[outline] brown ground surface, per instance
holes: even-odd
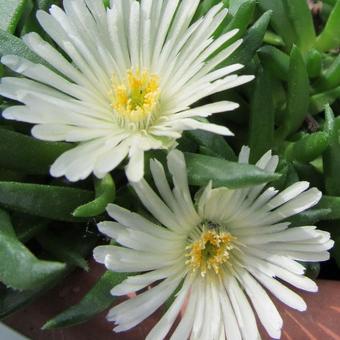
[[[77,303],[102,272],[102,267],[92,265],[89,273],[77,272],[68,277],[67,284],[60,285],[43,296],[30,306],[19,311],[5,320],[7,324],[33,340],[99,340],[114,339],[125,340],[129,339],[142,340],[157,320],[157,314],[151,317],[139,327],[130,332],[117,334],[111,332],[113,325],[105,320],[105,312],[85,324],[62,330],[50,331],[39,330],[45,321],[54,316],[72,304]],[[308,302],[308,312],[300,313],[282,305],[277,300],[276,302],[284,320],[284,328],[282,339],[287,340],[340,340],[340,282],[332,281],[319,281],[319,294],[305,293],[300,293]],[[262,339],[269,339],[265,334]]]

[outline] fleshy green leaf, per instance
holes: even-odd
[[[196,12],[193,20],[195,21],[199,18],[203,16],[214,6],[221,2],[221,0],[202,0]]]
[[[251,26],[244,38],[242,46],[226,60],[223,64],[228,64],[240,63],[246,66],[251,60],[261,45],[271,17],[273,11],[267,11]]]
[[[211,133],[206,131],[198,130],[187,131],[187,135],[198,144],[202,147],[206,148],[210,155],[211,155],[229,160],[235,161],[237,158],[233,150],[232,149],[222,136]]]
[[[334,119],[334,115],[332,110],[328,104],[325,111],[326,120],[325,125],[325,131],[329,136],[329,145],[327,149],[323,155],[323,162],[325,181],[326,193],[329,195],[340,196],[340,178],[339,174],[340,164],[340,145],[338,129],[340,124],[339,120]]]
[[[254,14],[255,8],[255,4],[256,6],[255,0],[249,0],[242,3],[235,14],[227,25],[222,24],[220,28],[221,32],[218,32],[219,34],[228,32],[234,29],[238,29],[237,34],[230,39],[217,50],[213,55],[214,55],[223,50],[237,40],[243,37],[251,21]]]
[[[323,111],[326,104],[327,105],[332,105],[336,100],[340,98],[340,86],[328,91],[316,94],[312,96],[311,95],[309,109],[310,113],[314,115]]]
[[[284,81],[288,80],[289,62],[289,56],[277,48],[271,46],[265,45],[257,51],[262,61],[262,65],[269,69],[271,73],[279,79],[284,80]]]
[[[329,209],[332,211],[328,214],[327,214],[325,219],[330,220],[336,220],[340,219],[340,197],[334,196],[328,196],[324,195],[317,206],[318,209]]]
[[[315,47],[321,51],[325,51],[329,50],[333,48],[338,48],[340,45],[340,24],[339,26],[340,18],[340,0],[338,0],[335,5],[329,17],[325,27],[322,32],[318,37],[316,43]]]
[[[73,216],[78,217],[91,217],[99,215],[105,212],[106,206],[114,201],[115,197],[115,185],[111,175],[107,174],[103,179],[99,180],[95,179],[95,189],[96,197],[93,201],[79,207],[73,212]]]
[[[334,60],[332,64],[327,68],[318,81],[315,85],[314,88],[315,86],[316,91],[323,91],[331,89],[336,87],[340,85],[340,55],[338,55]]]
[[[242,5],[250,1],[244,0],[230,0],[229,3],[229,11],[230,11],[232,15],[234,15],[238,12]]]
[[[80,189],[65,187],[12,182],[0,182],[0,204],[5,206],[13,210],[38,216],[61,221],[76,221],[78,220],[71,215],[75,208],[89,201],[93,198],[93,193],[89,191]]]
[[[189,182],[191,185],[202,186],[207,185],[211,179],[214,186],[226,186],[230,188],[239,188],[269,182],[279,178],[280,175],[266,172],[252,165],[246,164],[242,164],[204,155],[186,153],[185,156],[187,165]]]
[[[52,277],[47,278],[46,282],[40,287],[25,291],[21,291],[21,292],[10,289],[0,288],[0,319],[12,313],[19,308],[24,306],[28,304],[48,290],[55,286],[71,272],[73,268],[72,266],[66,266],[60,273]],[[74,250],[85,256],[88,252],[92,250],[93,246],[93,242],[82,242],[74,245]]]
[[[309,100],[309,81],[306,66],[301,53],[298,48],[294,46],[291,53],[288,80],[288,94],[286,116],[282,125],[277,132],[276,138],[280,141],[294,132],[301,126],[308,112]]]
[[[27,59],[35,63],[41,63],[39,64],[49,65],[45,61],[32,51],[28,48],[22,40],[7,32],[0,29],[0,57],[4,55],[16,55]]]
[[[307,4],[307,1],[287,0],[283,0],[284,7],[292,27],[295,33],[296,38],[295,42],[300,49],[304,52],[308,51],[314,44],[316,39],[314,27],[313,20],[312,16]]]
[[[328,133],[320,131],[309,135],[305,136],[298,141],[297,142],[289,143],[285,151],[285,157],[289,160],[293,161],[308,162],[312,161],[321,155],[325,151],[329,144],[329,138]]]
[[[315,49],[310,49],[306,55],[306,62],[308,74],[310,78],[315,78],[320,77],[322,70],[322,55],[319,51]]]
[[[271,80],[268,72],[260,69],[256,79],[255,90],[252,99],[249,128],[249,144],[251,151],[251,160],[254,161],[258,159],[267,151],[271,149],[274,135],[274,122],[275,118],[274,105],[271,90]]]
[[[230,31],[233,29],[239,29],[239,31],[236,36],[232,38],[233,39],[229,41],[229,44],[234,41],[242,37],[246,30],[254,14],[255,7],[256,3],[254,0],[250,0],[246,1],[243,1],[243,3],[238,4],[237,10],[234,15],[232,19],[225,29],[225,31]],[[232,14],[233,12],[234,11],[230,9]]]
[[[95,285],[83,298],[79,303],[66,310],[47,322],[43,327],[43,329],[54,329],[69,326],[71,326],[82,323],[99,313],[110,307],[116,298],[110,294],[110,290],[115,286],[127,278],[127,273],[114,273],[108,271],[99,279]]]
[[[19,21],[21,16],[22,15],[27,1],[25,0],[0,0],[0,29],[13,33],[14,32]]]
[[[72,146],[66,143],[52,142],[46,142],[12,131],[4,129],[0,129],[0,167],[25,173],[30,174],[44,175],[49,173],[49,169],[52,163],[63,153],[71,148]]]
[[[275,46],[281,47],[285,46],[285,44],[282,38],[278,35],[270,31],[267,31],[265,34],[264,39],[264,43],[267,44]]]
[[[8,214],[1,210],[0,213],[0,221],[1,225],[0,232],[0,281],[9,287],[20,290],[24,290],[33,289],[44,284],[46,280],[58,274],[65,269],[65,265],[63,263],[39,260],[17,239],[13,228],[10,222]]]
[[[282,0],[258,0],[259,7],[265,11],[272,10],[273,14],[271,20],[271,25],[274,29],[276,33],[282,37],[288,49],[290,49],[294,42],[296,42],[296,34],[288,16],[288,13],[285,8]]]

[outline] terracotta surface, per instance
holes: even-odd
[[[33,340],[79,340],[132,339],[136,340],[144,339],[148,332],[157,321],[157,314],[151,317],[139,327],[130,332],[118,334],[112,333],[113,325],[105,321],[105,312],[84,324],[67,329],[54,331],[41,331],[40,328],[44,322],[72,304],[77,303],[83,295],[93,284],[95,280],[102,272],[102,267],[92,266],[90,273],[77,272],[70,276],[66,285],[61,285],[48,293],[30,306],[19,311],[5,320],[7,324]],[[340,340],[340,282],[334,281],[322,281],[318,281],[319,289],[319,294],[305,293],[300,294],[306,299],[308,306],[308,312],[300,313],[289,308],[285,308],[276,300],[275,302],[279,309],[284,320],[284,329],[282,339],[287,340],[321,340]],[[269,339],[262,330],[263,339]]]

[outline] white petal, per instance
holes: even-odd
[[[187,119],[182,119],[171,123],[172,127],[177,129],[184,130],[194,130],[199,129],[211,132],[222,135],[228,136],[232,136],[233,134],[229,129],[223,126],[210,123],[204,123],[197,121],[193,119]]]
[[[111,290],[111,294],[115,296],[121,296],[126,295],[132,292],[136,292],[158,281],[166,278],[172,276],[178,275],[183,272],[183,268],[176,263],[175,265],[162,268],[145,273],[140,275],[130,276],[125,280],[121,283],[117,285]]]
[[[132,185],[137,194],[141,200],[143,204],[150,212],[155,217],[164,225],[168,227],[169,229],[174,230],[179,230],[180,228],[177,218],[171,211],[164,203],[155,193],[143,178],[140,182],[133,182]]]
[[[239,274],[247,294],[252,302],[253,307],[254,307],[261,322],[264,327],[268,333],[272,338],[279,339],[281,336],[281,330],[283,323],[282,319],[273,303],[261,286],[245,271],[241,270],[238,270],[238,274]]]
[[[316,188],[312,188],[302,193],[295,198],[282,205],[282,206],[272,212],[266,220],[267,223],[274,223],[284,219],[308,209],[318,203],[322,195],[320,191]]]
[[[304,191],[309,187],[309,183],[307,182],[296,182],[281,192],[274,198],[269,202],[267,204],[268,209],[271,210],[291,200],[300,194]]]
[[[254,277],[275,296],[288,306],[295,309],[299,311],[304,311],[307,309],[307,305],[301,297],[275,279],[268,276],[258,271],[254,270],[250,270]]]
[[[187,277],[182,287],[178,293],[174,301],[171,305],[167,311],[153,328],[150,332],[146,338],[146,340],[159,339],[164,339],[167,334],[171,328],[175,321],[180,311],[184,304],[185,300],[188,296],[189,291],[191,283],[191,280]]]
[[[197,289],[192,288],[189,298],[188,304],[186,308],[185,312],[181,319],[181,320],[172,335],[170,339],[173,340],[180,340],[187,339],[189,336],[192,329],[193,323],[195,319],[196,310],[196,306],[200,298],[197,293]]]
[[[126,168],[126,174],[129,180],[129,181],[134,182],[140,181],[144,174],[144,151],[141,149],[137,147],[132,147],[130,150],[129,155],[130,159],[128,164]]]
[[[229,297],[239,325],[242,335],[245,340],[249,340],[260,339],[255,317],[253,312],[247,299],[240,287],[235,278],[227,274],[228,276],[225,275],[223,278],[225,287]]]
[[[151,222],[145,218],[140,215],[133,213],[126,209],[114,204],[109,204],[106,209],[109,215],[120,223],[132,229],[139,230],[143,231],[152,235],[156,235],[163,238],[179,238],[175,234],[171,233],[166,229],[159,226]]]
[[[126,301],[111,309],[107,317],[108,321],[114,321],[119,325],[114,330],[117,332],[121,332],[130,329],[148,317],[166,301],[177,287],[181,280],[180,276],[175,278],[168,278],[156,286],[132,299]]]

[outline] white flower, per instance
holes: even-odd
[[[111,8],[105,9],[102,0],[63,0],[64,11],[56,6],[52,6],[49,13],[37,11],[37,19],[43,28],[63,52],[61,53],[35,33],[30,33],[22,38],[29,48],[46,61],[53,69],[31,62],[15,55],[4,56],[0,62],[27,78],[10,77],[2,79],[0,94],[24,104],[8,108],[2,113],[5,118],[36,124],[32,130],[33,136],[42,140],[75,142],[80,144],[59,157],[51,168],[51,174],[56,177],[65,176],[71,181],[83,179],[93,172],[99,179],[129,156],[126,172],[131,181],[142,179],[144,151],[151,149],[167,149],[173,146],[184,130],[201,129],[224,135],[232,135],[226,127],[197,121],[197,117],[207,117],[211,114],[233,110],[239,106],[235,103],[224,101],[193,107],[194,103],[207,96],[239,85],[251,80],[253,76],[238,76],[232,73],[243,67],[239,64],[218,68],[221,63],[240,46],[241,40],[221,49],[238,31],[233,30],[215,39],[212,35],[228,14],[222,3],[215,6],[203,17],[192,24],[193,17],[199,5],[200,0],[111,0]]]
[[[111,294],[118,296],[139,291],[153,284],[152,288],[112,308],[107,319],[116,323],[115,332],[125,331],[139,324],[159,307],[177,290],[176,296],[170,307],[149,334],[148,339],[163,339],[172,327],[183,305],[188,301],[186,310],[171,339],[248,339],[258,339],[259,335],[253,310],[271,337],[280,339],[282,320],[275,306],[267,294],[266,290],[290,307],[304,312],[306,305],[302,298],[285,286],[282,281],[306,291],[317,292],[317,285],[304,274],[305,268],[297,261],[326,261],[329,257],[328,250],[334,245],[328,232],[317,230],[315,226],[288,227],[290,223],[282,221],[311,207],[319,201],[321,194],[316,188],[308,189],[308,182],[297,182],[280,193],[272,187],[265,189],[265,185],[236,190],[223,187],[212,189],[211,183],[197,194],[194,206],[188,187],[185,162],[182,152],[175,150],[168,154],[168,168],[173,178],[174,190],[170,189],[162,165],[156,160],[151,161],[152,175],[161,199],[144,180],[132,184],[140,199],[159,224],[111,203],[106,210],[118,222],[104,222],[99,224],[99,230],[121,245],[98,246],[94,251],[94,258],[110,270],[118,272],[138,272],[137,276],[131,276],[111,290]],[[257,166],[270,172],[274,172],[279,159],[268,152],[258,161]],[[248,163],[249,149],[243,148],[239,161]]]

